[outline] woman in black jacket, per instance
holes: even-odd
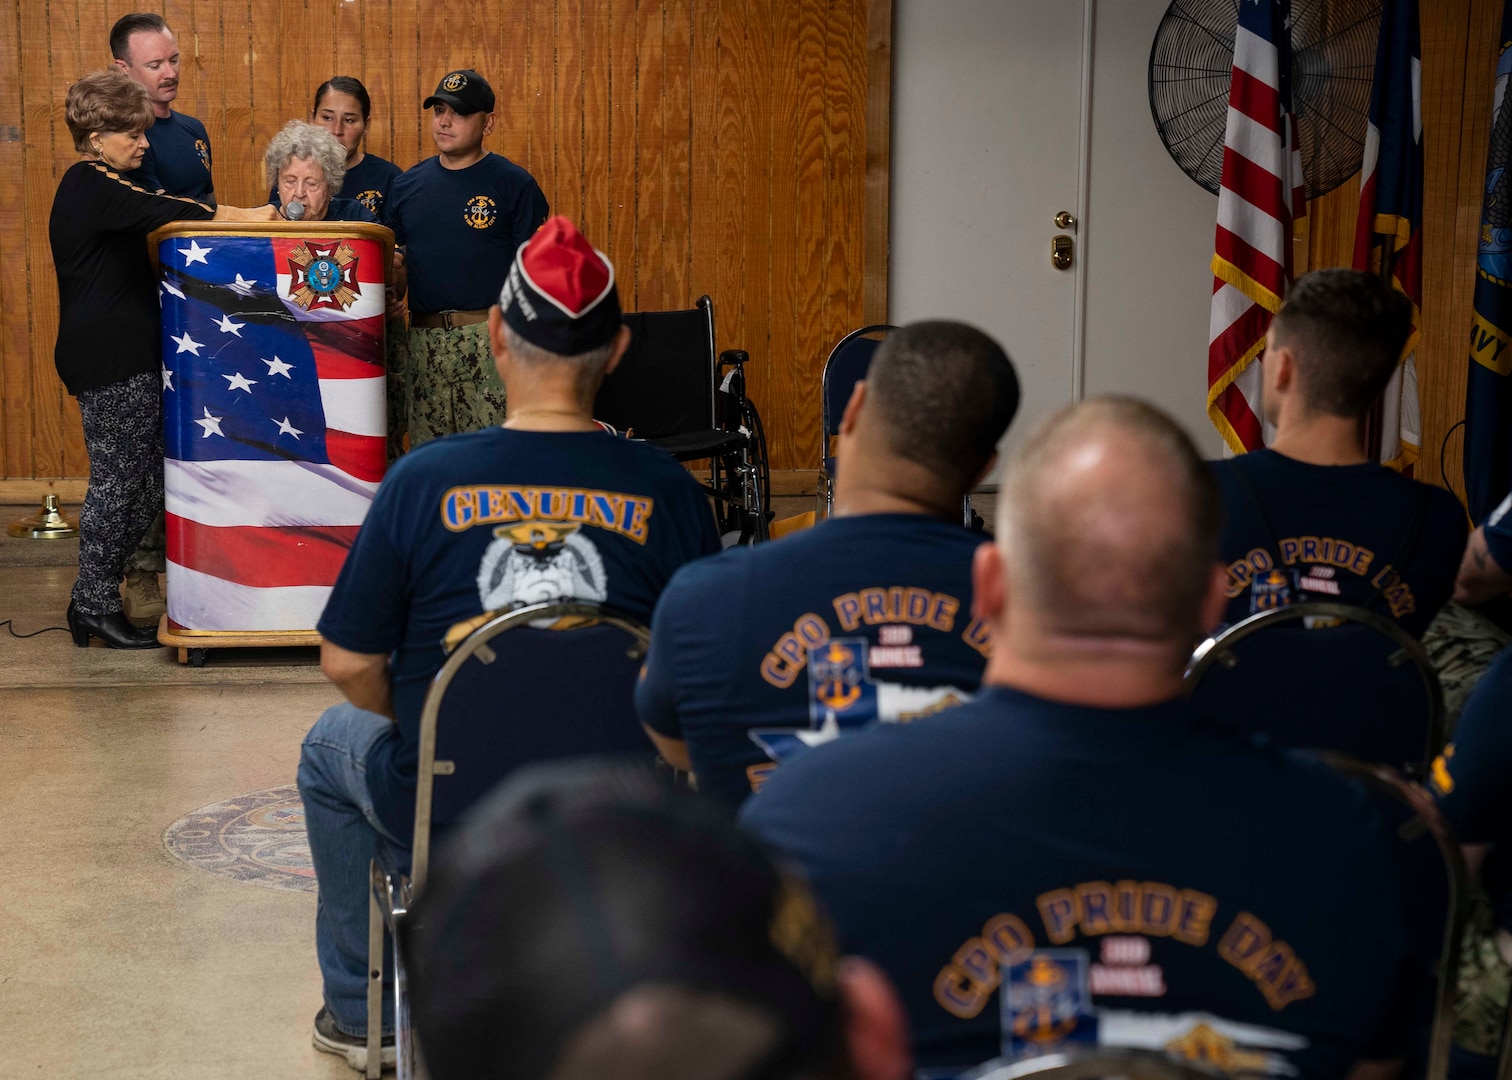
[[[128,182],[123,175],[139,166],[148,145],[144,132],[154,119],[146,91],[122,71],[112,70],[87,74],[68,88],[65,120],[82,159],[61,177],[48,230],[59,286],[60,315],[54,362],[67,390],[78,399],[90,469],[89,487],[80,516],[80,565],[66,617],[76,645],[86,647],[92,635],[117,648],[145,648],[157,645],[156,630],[134,628],[123,615],[119,589],[126,559],[164,504],[159,306],[157,288],[145,240],[150,231],[175,220],[273,220],[273,208],[212,207],[194,200],[149,192]]]

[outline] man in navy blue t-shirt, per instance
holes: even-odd
[[[1472,894],[1456,1007],[1456,1052],[1480,1056],[1466,1058],[1465,1075],[1492,1073],[1503,1040],[1512,942],[1512,762],[1512,648],[1498,654],[1476,684],[1462,710],[1451,742],[1431,766],[1430,784],[1441,811],[1464,848],[1468,867],[1481,888]],[[1489,903],[1489,918],[1483,916],[1480,889]]]
[[[319,890],[316,937],[327,1005],[316,1018],[314,1044],[360,1068],[365,1061],[366,869],[380,837],[406,847],[412,835],[419,716],[428,684],[451,648],[491,612],[557,599],[593,600],[647,620],[662,589],[680,565],[720,549],[708,501],[687,471],[654,447],[602,433],[589,412],[597,387],[628,346],[610,264],[565,218],[554,218],[520,250],[488,323],[500,376],[513,392],[504,425],[442,439],[400,458],[383,482],[321,617],[322,668],[349,700],[323,713],[304,741],[298,776]]]
[[[1263,365],[1263,413],[1276,432],[1268,447],[1213,465],[1221,487],[1226,519],[1219,552],[1228,567],[1226,622],[1235,622],[1255,612],[1310,599],[1349,603],[1387,614],[1418,638],[1449,597],[1465,542],[1464,514],[1456,499],[1444,490],[1410,480],[1374,461],[1363,448],[1361,427],[1397,367],[1412,323],[1411,302],[1378,276],[1345,268],[1311,272],[1297,282],[1268,330]]]
[[[493,131],[495,95],[488,83],[477,71],[466,69],[448,73],[422,107],[432,110],[431,133],[439,152],[396,178],[389,189],[385,219],[403,250],[410,313],[408,399],[410,446],[447,434],[483,428],[501,421],[505,413],[504,390],[494,370],[485,326],[487,311],[509,271],[516,251],[548,217],[548,202],[532,176],[520,166],[483,148],[483,138]]]
[[[656,607],[651,650],[636,694],[639,714],[667,760],[694,773],[700,790],[736,807],[783,761],[797,752],[881,720],[906,722],[968,699],[979,683],[989,646],[983,626],[971,619],[971,555],[984,538],[959,525],[963,496],[987,471],[1019,401],[1018,381],[1007,354],[986,334],[957,322],[925,322],[894,331],[879,348],[864,381],[857,385],[840,424],[834,518],[775,544],[733,550],[680,571]]]
[[[1453,599],[1457,604],[1476,606],[1494,599],[1506,597],[1512,590],[1512,494],[1509,494],[1471,534],[1456,578]]]
[[[1182,672],[1193,642],[1218,621],[1226,576],[1216,557],[1219,511],[1214,482],[1186,436],[1165,416],[1128,398],[1086,402],[1058,414],[1014,454],[999,495],[998,544],[980,547],[974,564],[974,610],[991,628],[993,647],[979,697],[923,724],[886,725],[808,752],[785,766],[742,809],[742,823],[804,867],[836,920],[843,948],[878,961],[904,996],[920,1066],[941,1071],[1083,1043],[1164,1049],[1242,1074],[1338,1078],[1359,1061],[1392,1056],[1387,1039],[1401,984],[1405,932],[1393,856],[1363,793],[1319,764],[1239,741],[1197,717],[1182,694]]]
[[[171,107],[179,92],[180,56],[175,38],[164,19],[156,13],[134,13],[117,20],[109,37],[115,64],[147,89],[156,121],[145,131],[150,145],[141,166],[126,178],[147,189],[215,204],[211,167],[212,163],[209,136],[203,124],[196,118],[174,111]]]
[[[214,206],[209,136],[198,119],[171,110],[179,89],[180,56],[175,38],[160,14],[145,12],[125,15],[115,23],[108,38],[115,65],[146,89],[155,120],[146,131],[149,146],[138,169],[125,175],[128,181],[151,192],[161,191]],[[128,558],[122,599],[125,613],[135,624],[155,626],[166,611],[166,601],[159,584],[159,575],[166,570],[166,539],[163,513],[159,514]]]

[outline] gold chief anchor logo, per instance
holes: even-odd
[[[481,230],[489,228],[497,217],[494,200],[481,194],[469,199],[464,209],[464,220],[472,228]]]
[[[818,687],[815,694],[816,699],[827,708],[839,712],[849,708],[861,697],[862,691],[859,685],[861,674],[856,652],[836,642],[832,641],[818,664]]]
[[[444,80],[442,85],[445,90],[449,92],[456,92],[466,85],[467,81],[465,76],[459,73],[452,73]]]

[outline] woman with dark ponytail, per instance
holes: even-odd
[[[336,76],[326,81],[317,89],[309,121],[326,129],[341,143],[347,154],[347,169],[344,183],[335,197],[360,201],[382,223],[385,219],[383,208],[391,181],[403,171],[391,162],[365,151],[365,137],[369,124],[371,101],[367,90],[358,79],[348,76]]]

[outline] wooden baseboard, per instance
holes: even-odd
[[[46,494],[56,494],[64,504],[80,504],[87,492],[88,478],[12,478],[0,480],[0,505],[21,505],[40,504]],[[817,492],[818,470],[773,470],[771,474],[771,493],[775,496],[789,497],[813,495]]]
[[[0,505],[22,505],[41,504],[45,494],[55,494],[63,504],[77,504],[82,502],[87,490],[88,478],[16,478],[0,479]]]

